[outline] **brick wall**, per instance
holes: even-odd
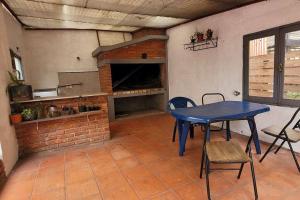
[[[151,40],[143,42],[136,44],[129,46],[116,49],[106,52],[104,52],[98,55],[98,61],[100,61],[106,59],[140,59],[142,58],[142,54],[145,53],[148,55],[148,58],[166,58],[166,43],[165,41],[157,40]]]
[[[143,37],[147,35],[166,35],[166,33],[165,29],[161,29],[149,28],[143,28],[145,29],[141,29],[137,31],[135,31],[132,35],[133,39],[135,39]]]
[[[149,40],[123,47],[100,53],[97,58],[98,63],[102,63],[106,59],[142,59],[142,54],[147,54],[147,59],[166,59],[167,55],[166,48],[166,40],[158,40],[152,39],[154,40]],[[110,94],[111,96],[113,92],[112,85],[111,69],[110,64],[101,64],[103,65],[98,64],[99,70],[99,75],[101,91]],[[166,31],[163,29],[145,28],[147,29],[142,29],[137,31],[133,33],[133,39],[141,38],[147,35],[166,35]],[[167,78],[166,65],[161,63],[161,76],[163,87],[167,88]]]
[[[107,96],[98,96],[94,97],[88,97],[71,99],[59,100],[48,102],[40,102],[43,104],[54,104],[59,107],[64,105],[73,106],[76,110],[80,104],[93,105],[98,105],[101,107],[101,111],[96,113],[90,113],[86,112],[84,116],[74,117],[69,117],[62,119],[52,120],[50,121],[34,122],[26,124],[20,124],[16,125],[16,133],[19,146],[19,154],[21,155],[29,153],[50,150],[54,150],[66,147],[77,146],[75,145],[98,143],[110,139],[110,135],[108,115],[107,100]],[[25,105],[29,107],[29,104]]]
[[[5,182],[7,177],[6,177],[4,165],[2,160],[0,160],[0,191],[2,189],[2,185],[3,186]]]
[[[107,94],[111,95],[113,91],[112,88],[112,84],[111,69],[110,64],[105,64],[99,68],[99,76],[101,91],[104,92],[109,93]]]

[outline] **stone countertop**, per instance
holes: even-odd
[[[101,92],[99,93],[89,94],[81,95],[65,96],[59,96],[49,97],[35,98],[32,100],[27,100],[21,101],[11,102],[11,104],[20,103],[30,103],[34,102],[51,101],[67,99],[82,98],[88,97],[101,96],[106,96],[109,94],[105,93],[101,93]]]

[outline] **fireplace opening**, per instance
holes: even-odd
[[[164,101],[164,95],[158,94],[159,95],[140,96],[132,97],[120,98],[116,98],[114,101],[115,114],[115,118],[119,118],[126,117],[134,115],[142,115],[163,112],[164,108],[165,108]]]
[[[112,64],[111,67],[111,71],[113,91],[122,91],[142,89],[159,88],[163,87],[162,86],[161,79],[161,69],[160,64]]]

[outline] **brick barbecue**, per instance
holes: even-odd
[[[93,52],[93,56],[97,58],[98,62],[99,76],[101,91],[109,94],[109,105],[108,103],[110,118],[112,120],[118,118],[118,114],[124,112],[127,116],[131,113],[136,113],[140,110],[147,114],[147,110],[165,111],[165,107],[168,93],[166,56],[166,43],[168,37],[163,29],[143,29],[133,33],[133,39],[130,41],[110,46],[101,46]],[[141,86],[140,88],[134,89],[134,87],[128,89],[118,90],[114,88],[113,72],[113,67],[127,67],[131,65],[149,67],[158,66],[160,70],[159,77],[161,84],[160,86],[155,88],[151,87]],[[124,79],[126,82],[126,75]],[[128,77],[131,78],[129,73]],[[141,77],[142,80],[145,77]]]

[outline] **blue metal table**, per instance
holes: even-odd
[[[251,134],[249,142],[253,139],[257,153],[260,154],[261,152],[259,140],[256,125],[254,118],[257,114],[263,113],[269,111],[270,109],[268,106],[260,104],[243,101],[224,101],[195,107],[183,108],[179,108],[171,111],[172,116],[176,118],[178,124],[179,142],[180,149],[179,150],[179,155],[182,156],[185,151],[185,145],[190,125],[192,123],[200,124],[205,126],[205,134],[204,143],[210,140],[210,124],[215,122],[226,121],[243,120],[247,120],[251,131]],[[228,128],[227,131],[231,131]]]

